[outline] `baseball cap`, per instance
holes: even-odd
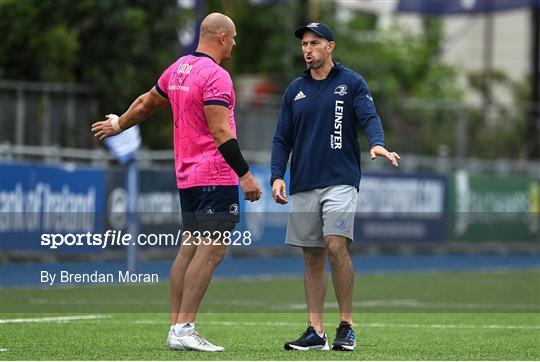
[[[302,39],[303,35],[306,31],[311,31],[319,36],[324,38],[330,41],[334,41],[334,36],[332,31],[326,24],[322,23],[318,23],[314,22],[315,23],[310,23],[297,29],[294,34],[298,38]]]

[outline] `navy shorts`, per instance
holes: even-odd
[[[232,231],[240,220],[239,197],[238,186],[199,186],[185,189],[179,189],[183,226],[183,231]]]

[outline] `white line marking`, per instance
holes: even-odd
[[[507,304],[487,303],[477,303],[457,302],[453,303],[441,302],[424,302],[414,299],[393,299],[389,300],[376,300],[354,301],[352,307],[366,308],[389,307],[398,307],[416,309],[448,309],[457,310],[461,309],[466,310],[480,310],[484,309],[489,310],[527,310],[540,311],[540,304],[534,304],[512,303]],[[304,303],[283,304],[271,305],[268,301],[254,300],[228,300],[224,301],[210,300],[205,303],[211,305],[218,304],[221,306],[227,305],[232,306],[261,306],[271,308],[269,309],[279,311],[288,310],[306,310],[308,306]],[[331,302],[324,305],[325,309],[339,308],[337,302]]]
[[[457,302],[453,303],[439,302],[424,302],[414,299],[397,299],[393,300],[377,300],[353,301],[353,307],[358,308],[399,307],[419,310],[420,309],[439,309],[462,310],[470,310],[521,311],[540,311],[540,304],[534,304],[512,303],[507,304],[487,303],[475,303]],[[208,300],[204,303],[208,305],[231,306],[254,306],[267,307],[272,310],[281,311],[285,310],[298,311],[302,311],[307,309],[306,303],[280,304],[271,305],[270,301],[256,300],[232,300]],[[88,305],[93,303],[87,299],[81,298],[77,299],[45,298],[29,298],[28,303],[38,305]],[[157,299],[147,300],[125,299],[123,300],[114,300],[108,301],[108,304],[115,305],[161,305],[162,301]],[[335,302],[325,303],[325,309],[338,308],[338,304]]]
[[[354,325],[360,329],[365,328],[421,328],[444,329],[509,329],[518,330],[522,329],[527,330],[536,330],[540,329],[540,326],[530,325],[470,325],[448,324],[398,324],[376,323],[361,323]],[[247,322],[225,321],[204,321],[199,324],[231,326],[275,326],[280,327],[305,326],[306,322]],[[159,324],[166,325],[166,321],[150,320],[137,320],[132,322],[138,324]]]
[[[439,309],[458,310],[514,311],[540,311],[540,304],[510,303],[506,304],[488,303],[449,302],[425,302],[414,299],[394,299],[389,300],[376,300],[354,301],[352,307],[359,308],[374,308],[385,307],[404,308],[416,310],[426,309],[427,310]],[[231,306],[231,307],[242,306],[266,307],[272,310],[281,311],[285,310],[294,311],[302,311],[307,309],[306,303],[278,304],[273,304],[268,301],[262,300],[235,300],[208,300],[204,303],[208,305]],[[77,299],[45,298],[30,298],[28,303],[38,305],[89,305],[93,303],[87,299],[81,298]],[[150,300],[125,299],[123,300],[112,300],[107,302],[112,305],[146,305],[144,306],[154,305],[158,306],[162,304],[161,300],[154,299]],[[324,305],[325,309],[339,308],[337,302],[331,302]]]
[[[109,317],[105,315],[80,315],[78,316],[66,316],[52,317],[30,318],[4,319],[0,319],[0,324],[15,323],[37,323],[58,322],[66,322],[80,320],[92,320],[104,318]]]
[[[96,304],[102,301],[95,300],[91,300],[84,298],[28,298],[28,304],[45,305],[92,305]],[[154,300],[127,299],[121,300],[107,300],[107,304],[112,305],[145,305],[145,306],[150,304],[155,305],[159,305],[163,304],[162,300],[152,299]]]
[[[373,300],[353,302],[353,307],[361,307],[365,308],[380,307],[402,307],[416,309],[420,309],[424,308],[429,309],[451,309],[480,310],[484,309],[489,310],[531,310],[536,311],[540,310],[540,305],[536,304],[529,304],[511,303],[507,304],[485,303],[470,303],[458,302],[454,303],[432,302],[424,302],[412,299],[399,299],[397,300]],[[306,310],[308,306],[304,303],[296,303],[298,304],[280,305],[276,306],[272,309],[281,310],[285,309],[292,310]],[[338,303],[334,302],[324,304],[325,309],[334,308],[338,308]]]
[[[9,350],[6,348],[0,348],[0,352],[6,352]]]
[[[433,324],[397,324],[375,323],[361,323],[356,326],[362,328],[426,328],[449,329],[540,329],[540,326],[516,325],[467,325]],[[220,324],[229,325],[240,324],[240,323],[252,326],[260,325],[262,323],[252,322],[221,322],[218,321],[214,322],[203,322],[210,324]],[[276,326],[282,326],[305,325],[305,322],[298,323],[276,322],[267,322],[263,325]]]
[[[463,325],[441,324],[432,324],[428,325],[420,324],[392,324],[374,323],[369,324],[359,324],[360,328],[364,327],[364,326],[376,328],[423,328],[446,329],[517,329],[536,330],[540,329],[540,326],[528,325]]]

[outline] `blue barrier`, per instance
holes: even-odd
[[[355,240],[359,241],[382,242],[442,242],[446,240],[447,193],[447,182],[444,176],[425,174],[393,174],[365,173],[360,184],[355,231]]]
[[[40,243],[42,233],[73,233],[102,232],[104,223],[103,217],[104,207],[105,173],[103,169],[85,167],[66,167],[35,165],[24,163],[2,163],[1,167],[0,190],[0,231],[1,237],[0,250],[12,249],[27,250],[44,250]],[[79,251],[87,251],[92,249],[83,247]],[[62,252],[62,247],[57,250]]]
[[[359,242],[365,241],[374,242],[441,242],[446,240],[446,216],[447,202],[446,198],[447,182],[444,176],[425,174],[398,174],[364,173],[360,185],[354,239]],[[272,247],[279,247],[284,245],[288,215],[291,209],[289,205],[279,205],[274,202],[269,182],[271,176],[269,166],[252,166],[251,171],[260,182],[264,190],[260,201],[252,203],[241,200],[240,207],[242,215],[238,230],[249,230],[253,236],[253,246]],[[289,173],[284,178],[289,186]]]
[[[0,249],[45,250],[40,244],[41,233],[98,233],[108,229],[120,230],[125,228],[126,196],[124,188],[124,170],[108,170],[85,167],[65,167],[22,164],[2,164],[2,177],[0,181],[0,231],[2,238]],[[446,238],[446,196],[447,182],[445,177],[425,174],[392,174],[364,173],[360,186],[354,239],[359,242],[443,242]],[[138,199],[138,219],[141,233],[176,233],[180,227],[179,204],[173,170],[141,170],[141,187]],[[240,196],[241,221],[237,228],[240,232],[249,231],[253,237],[250,247],[283,247],[290,205],[279,205],[274,202],[270,185],[270,170],[268,166],[253,165],[251,171],[261,184],[263,191],[262,199],[253,203],[244,201]],[[99,248],[82,248],[68,249],[72,252],[93,250],[100,252]],[[69,250],[61,247],[54,252],[61,252]],[[284,179],[289,185],[289,173]]]
[[[283,247],[288,217],[290,210],[290,204],[284,205],[280,205],[275,202],[272,196],[272,190],[270,184],[271,175],[269,166],[260,166],[256,165],[249,168],[256,179],[260,182],[263,192],[261,199],[256,202],[249,202],[244,200],[241,193],[240,202],[241,220],[237,228],[240,232],[249,231],[252,236],[252,247]],[[288,170],[284,178],[287,185],[289,185],[289,173]],[[287,196],[290,200],[287,188]]]

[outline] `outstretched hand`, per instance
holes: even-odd
[[[383,156],[390,160],[393,166],[398,167],[398,160],[402,159],[401,158],[396,152],[390,152],[383,147],[379,145],[375,145],[370,151],[371,159],[374,160],[376,159],[378,155]]]
[[[112,122],[116,120],[118,123],[118,116],[113,114],[107,115],[105,120],[93,123],[91,127],[91,131],[95,137],[99,139],[99,140],[103,140],[104,138],[116,135],[120,133],[121,129],[118,128],[118,124],[116,123],[117,127],[115,128]]]

